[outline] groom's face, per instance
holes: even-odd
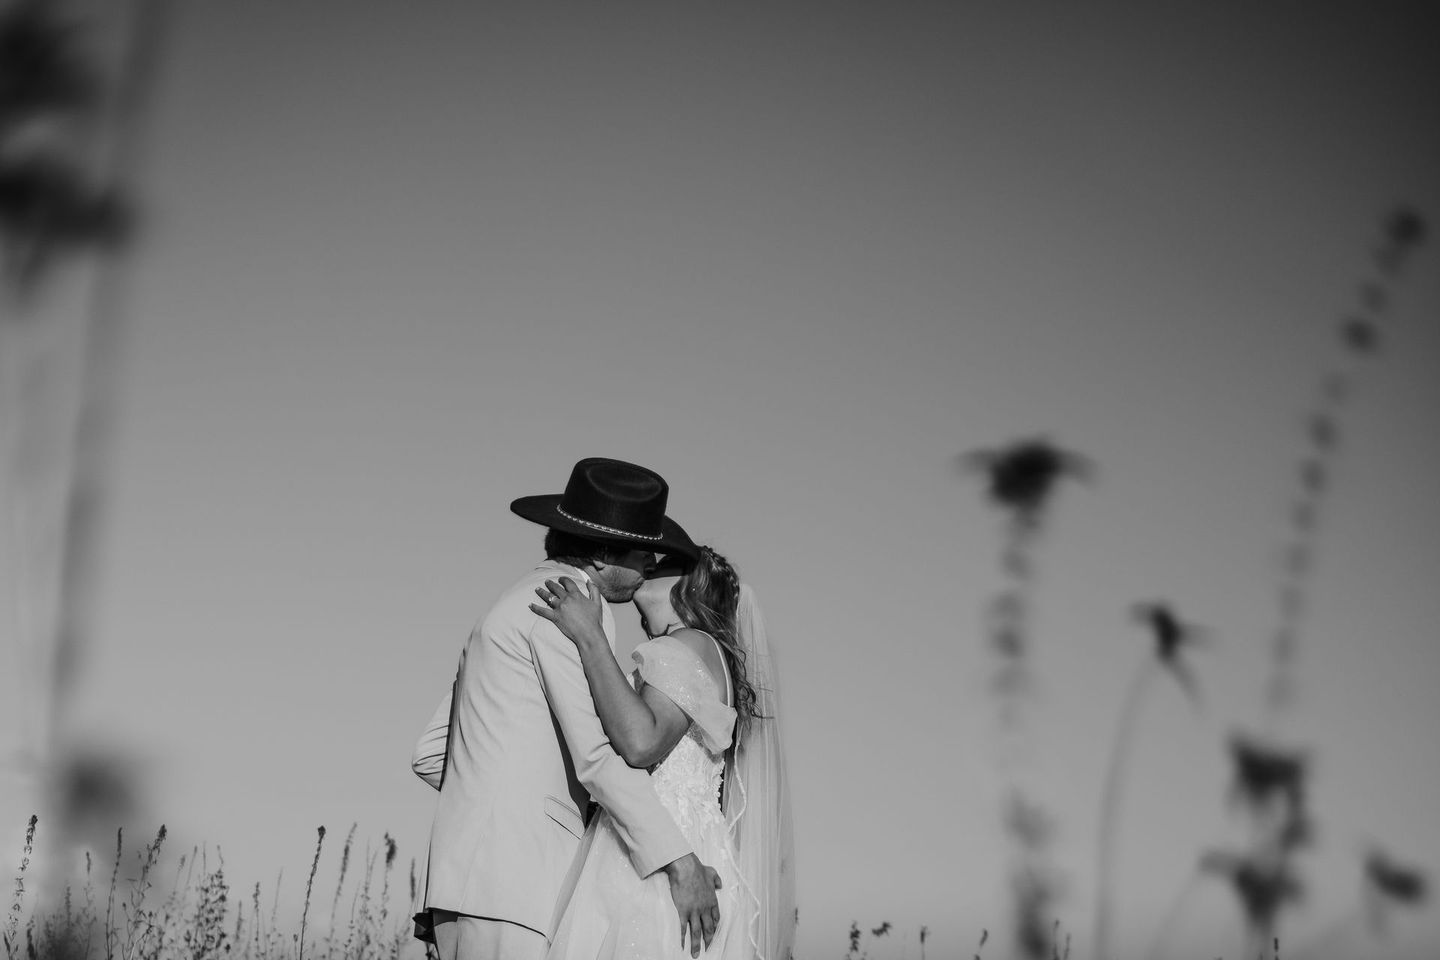
[[[629,602],[646,578],[656,567],[656,557],[653,552],[644,550],[632,550],[622,555],[616,555],[608,562],[595,564],[595,578],[602,596],[609,602]]]

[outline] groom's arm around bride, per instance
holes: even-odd
[[[653,791],[647,772],[630,767],[612,748],[595,711],[577,649],[556,627],[528,609],[536,587],[558,573],[587,580],[585,573],[564,563],[546,562],[507,591],[468,640],[452,692],[442,699],[415,748],[411,766],[419,777],[441,791],[431,843],[425,906],[463,914],[510,920],[548,936],[565,899],[564,881],[579,845],[587,794],[610,812],[640,877],[662,869],[667,873],[680,922],[680,935],[708,942],[718,910],[713,887],[714,872],[703,866]],[[606,634],[613,639],[613,616],[606,606]]]

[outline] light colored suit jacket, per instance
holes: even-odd
[[[580,583],[588,580],[583,571],[547,560],[503,594],[470,636],[461,657],[456,679],[416,746],[411,767],[439,792],[429,849],[424,906],[514,922],[551,937],[557,917],[556,907],[584,831],[583,813],[591,796],[611,813],[639,874],[644,877],[693,850],[658,799],[646,771],[629,767],[610,745],[596,712],[576,647],[556,626],[528,609],[543,581],[566,575]],[[614,643],[613,613],[602,600],[605,634]]]

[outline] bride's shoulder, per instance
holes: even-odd
[[[697,629],[681,626],[669,635],[701,660],[714,676],[722,677],[724,668],[717,645],[709,634]]]

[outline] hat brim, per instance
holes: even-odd
[[[699,548],[680,525],[668,517],[663,518],[660,538],[626,535],[599,531],[560,513],[558,507],[562,499],[560,494],[524,496],[510,503],[510,510],[524,519],[544,526],[602,542],[628,545],[662,554],[679,554],[691,562],[699,558]]]

